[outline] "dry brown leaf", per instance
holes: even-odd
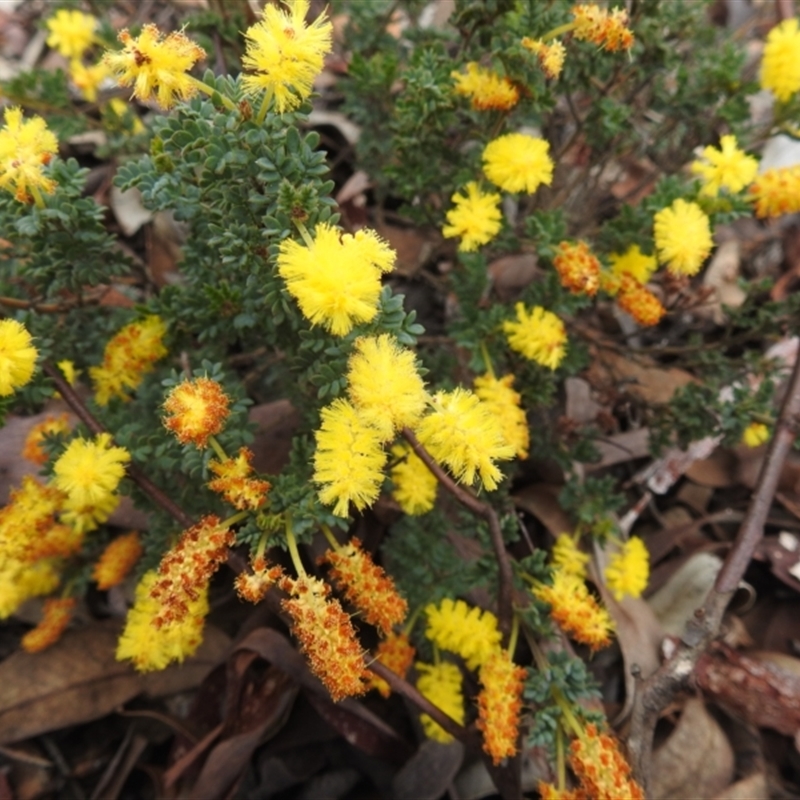
[[[513,496],[515,505],[533,515],[542,522],[551,534],[556,538],[560,533],[573,530],[570,516],[559,506],[558,497],[562,487],[557,485],[540,483],[529,485],[523,488]]]
[[[714,797],[730,785],[734,775],[735,760],[733,750],[723,730],[706,709],[702,700],[692,697],[687,701],[676,726],[667,739],[654,753],[650,795],[661,800],[703,800]]]
[[[723,791],[715,796],[714,800],[769,800],[771,796],[766,775],[762,771],[748,776],[732,784]]]
[[[537,266],[537,256],[533,253],[521,253],[501,257],[490,263],[488,267],[488,273],[498,297],[502,302],[508,302],[516,298],[520,291],[544,273]]]
[[[737,466],[736,456],[730,450],[723,448],[718,448],[707,458],[695,461],[685,471],[686,476],[699,485],[714,488],[724,488],[736,484]]]
[[[203,642],[195,656],[162,671],[143,675],[136,673],[128,663],[116,661],[115,652],[120,629],[119,621],[103,621],[84,628],[67,632],[61,640],[48,650],[33,654],[18,650],[0,664],[0,743],[9,743],[102,717],[139,694],[163,697],[198,685],[205,675],[225,654],[229,646],[229,638],[214,626],[206,626]]]

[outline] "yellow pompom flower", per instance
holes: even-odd
[[[209,461],[209,470],[217,476],[208,483],[210,489],[222,495],[228,503],[240,510],[250,509],[255,510],[261,507],[266,500],[268,491],[271,487],[270,482],[253,477],[253,469],[251,465],[253,454],[248,448],[242,446],[236,456],[227,458],[221,461],[213,460]]]
[[[783,21],[769,32],[763,52],[760,76],[761,86],[774,94],[779,101],[786,102],[800,89],[800,21],[795,17]]]
[[[511,133],[502,136],[488,143],[482,154],[484,172],[489,180],[503,190],[514,193],[525,192],[532,195],[541,184],[551,185],[553,173],[553,163],[549,155],[549,144],[546,140],[520,133]]]
[[[519,90],[508,79],[480,66],[477,62],[468,62],[466,66],[466,74],[455,71],[450,74],[455,81],[455,93],[471,99],[472,108],[476,110],[509,110],[515,106],[519,100]]]
[[[521,41],[522,46],[537,55],[540,65],[547,77],[553,79],[558,78],[563,68],[566,52],[564,45],[558,40],[553,41],[548,44],[541,40],[534,40],[529,37],[524,37]]]
[[[242,59],[243,68],[254,72],[243,77],[243,86],[249,92],[267,91],[273,93],[277,112],[283,113],[296,107],[311,94],[314,79],[322,71],[325,54],[330,51],[332,27],[324,11],[314,22],[307,26],[305,20],[309,7],[309,0],[288,0],[289,14],[269,2],[264,8],[262,19],[246,31],[246,52]]]
[[[110,71],[106,61],[101,61],[94,65],[90,66],[86,66],[81,61],[75,60],[70,63],[69,70],[70,79],[81,92],[84,98],[89,102],[97,102],[98,92],[104,80],[110,77]]]
[[[414,353],[398,344],[395,338],[388,333],[379,336],[361,337],[355,341],[353,352],[349,360],[347,373],[348,393],[362,420],[380,432],[383,442],[392,439],[396,431],[404,427],[413,427],[422,416],[426,408],[428,397],[423,381],[418,372]]]
[[[163,670],[173,661],[181,662],[195,653],[201,643],[205,619],[209,611],[207,587],[198,593],[195,599],[190,600],[187,614],[178,622],[169,625],[155,626],[154,621],[161,615],[162,603],[152,597],[151,590],[157,579],[157,571],[151,570],[143,576],[136,588],[134,605],[128,613],[124,630],[119,639],[116,654],[117,661],[131,660],[136,670],[140,672]]]
[[[634,37],[628,26],[628,15],[626,10],[619,8],[612,10],[602,9],[596,4],[575,5],[572,9],[575,27],[572,33],[576,39],[589,41],[610,52],[630,49],[634,42]]]
[[[608,613],[589,592],[582,578],[567,572],[562,568],[556,567],[553,571],[553,585],[540,584],[533,589],[533,593],[536,598],[550,605],[552,618],[569,636],[595,650],[608,646],[613,628],[613,623]]]
[[[502,216],[499,206],[501,199],[500,195],[495,193],[482,193],[476,181],[466,184],[466,194],[454,193],[451,198],[455,206],[446,213],[447,224],[442,228],[442,233],[445,238],[460,237],[459,251],[472,252],[493,239],[502,228]]]
[[[698,204],[677,198],[672,205],[657,212],[654,219],[655,244],[660,262],[667,265],[670,272],[675,275],[695,275],[713,248],[713,243],[709,219]]]
[[[739,192],[752,182],[758,172],[758,161],[738,148],[735,136],[726,135],[721,137],[719,150],[709,145],[702,150],[702,160],[693,162],[691,166],[692,172],[701,176],[703,183],[701,194],[715,198],[723,188],[733,193]]]
[[[559,275],[562,286],[575,294],[583,293],[591,297],[595,295],[599,287],[601,264],[585,242],[579,241],[575,244],[563,240],[557,247],[557,253],[553,261],[554,266]]]
[[[23,324],[13,319],[0,320],[0,397],[12,395],[15,390],[27,384],[33,376],[35,364],[38,353],[36,349],[32,344],[32,337]]]
[[[28,203],[36,201],[38,205],[42,205],[40,192],[52,193],[57,185],[54,180],[46,177],[43,172],[44,167],[50,163],[58,148],[57,138],[47,127],[45,120],[39,116],[35,116],[23,122],[22,110],[18,107],[6,108],[4,115],[5,124],[0,131],[0,188],[13,193],[19,202]]]
[[[521,395],[512,388],[514,380],[514,375],[508,375],[498,378],[488,372],[486,375],[476,377],[474,381],[475,393],[494,415],[499,420],[504,438],[508,444],[513,447],[518,458],[526,458],[528,454],[529,442],[529,431],[525,412],[521,405]]]
[[[77,438],[72,440],[53,466],[53,485],[67,495],[64,505],[64,510],[77,512],[96,508],[95,522],[105,521],[116,503],[115,492],[125,473],[125,464],[130,461],[130,454],[123,448],[112,445],[111,434],[101,433],[92,440]],[[113,499],[114,503],[109,510],[108,503]]]
[[[514,447],[506,442],[500,422],[493,415],[490,409],[473,393],[461,387],[451,392],[439,391],[432,398],[433,411],[420,422],[416,432],[420,442],[435,460],[447,466],[459,482],[472,485],[478,475],[486,490],[495,490],[503,475],[494,462],[513,459],[515,452]]]
[[[638,245],[631,245],[623,254],[610,254],[609,259],[613,275],[618,278],[628,275],[643,285],[648,282],[657,268],[656,257],[643,254]]]
[[[51,598],[45,601],[43,609],[43,617],[37,626],[23,636],[20,643],[23,650],[32,653],[43,651],[57,642],[67,627],[72,617],[76,603],[76,598]]]
[[[381,640],[375,653],[375,660],[381,663],[401,678],[405,678],[407,672],[413,662],[416,650],[410,643],[408,635],[391,633],[385,639]],[[369,676],[369,688],[377,690],[385,699],[391,695],[391,688],[386,681],[370,671]]]
[[[626,541],[618,551],[614,554],[606,568],[604,576],[606,584],[616,599],[621,600],[623,596],[640,597],[647,585],[649,578],[649,554],[643,541],[638,537],[633,536]]]
[[[143,102],[155,99],[162,108],[169,109],[179,100],[187,100],[198,92],[198,81],[187,74],[196,62],[206,57],[205,51],[181,32],[171,32],[164,38],[156,25],[148,24],[143,27],[139,36],[135,38],[125,29],[118,34],[118,39],[124,45],[122,52],[107,52],[104,57],[105,63],[122,86],[133,86],[133,96]]]
[[[532,307],[529,312],[521,302],[515,305],[517,321],[504,321],[503,328],[511,348],[525,357],[552,370],[557,368],[566,354],[567,336],[563,322],[554,314],[539,306]]]
[[[116,537],[106,547],[94,566],[92,576],[100,590],[107,590],[123,581],[142,555],[144,551],[138,532],[133,531],[127,534]]]
[[[164,403],[163,407],[167,414],[164,420],[165,427],[173,433],[181,444],[193,444],[199,449],[204,449],[208,444],[208,438],[221,432],[230,413],[230,399],[217,381],[206,377],[184,380],[172,389]]]
[[[569,533],[560,533],[556,539],[552,552],[552,563],[558,569],[566,573],[585,579],[587,574],[587,567],[589,560],[589,555],[580,550],[574,538]]]
[[[358,231],[355,235],[343,234],[327,223],[316,226],[314,242],[309,247],[287,238],[282,242],[277,260],[278,272],[286,282],[288,291],[295,297],[302,313],[314,325],[322,325],[334,335],[343,337],[357,324],[371,321],[377,313],[381,284],[381,273],[390,271],[394,266],[395,252],[372,231]]]
[[[518,751],[517,744],[522,706],[522,693],[527,670],[513,663],[508,651],[498,650],[491,654],[480,669],[479,678],[482,688],[477,700],[479,715],[476,726],[483,734],[483,749],[491,757],[494,764],[498,765],[503,759],[513,757]]]
[[[484,664],[491,655],[499,649],[502,636],[498,628],[497,618],[489,611],[470,606],[464,601],[444,598],[439,605],[429,604],[425,609],[427,620],[426,637],[441,649],[447,650],[461,656],[465,661],[469,669],[475,669]]]
[[[114,396],[125,400],[129,399],[128,394],[138,388],[145,374],[153,370],[156,362],[168,353],[162,342],[168,328],[162,319],[156,315],[150,315],[144,319],[128,324],[118,331],[105,346],[102,365],[95,367],[89,367],[89,374],[95,386],[97,404],[106,406]]]
[[[94,34],[97,24],[97,18],[77,10],[60,9],[46,21],[49,34],[46,40],[47,45],[56,50],[67,59],[76,60],[81,58],[84,53],[94,42]]]
[[[629,276],[623,276],[617,298],[618,305],[625,311],[639,324],[643,326],[652,326],[658,324],[666,312],[660,300],[650,291],[633,278]]]
[[[787,214],[800,212],[800,165],[789,167],[770,169],[756,177],[749,190],[749,199],[755,203],[755,213],[758,218],[775,217]]]
[[[404,512],[410,515],[420,515],[428,512],[434,507],[437,493],[438,481],[425,464],[406,444],[398,444],[392,448],[391,453],[397,460],[390,470],[390,477],[393,485],[392,496]]]
[[[464,723],[464,706],[461,671],[456,665],[446,662],[431,665],[418,662],[414,665],[418,674],[416,686],[420,693],[459,724]],[[431,739],[446,744],[454,740],[452,735],[447,732],[427,714],[421,714],[420,720],[426,736]]]
[[[387,457],[382,445],[383,438],[379,431],[364,422],[356,408],[349,401],[339,398],[321,411],[321,427],[316,433],[316,452],[314,458],[314,482],[320,485],[319,500],[326,505],[334,504],[333,514],[346,518],[351,501],[359,511],[371,505],[377,500],[383,480],[383,470]]]
[[[10,557],[0,558],[0,619],[6,619],[11,615],[28,599],[53,593],[60,583],[60,576],[56,562],[52,559],[39,560],[32,563]]]
[[[759,446],[769,440],[770,436],[770,431],[768,426],[759,422],[752,422],[744,429],[741,442],[747,447],[754,448]]]

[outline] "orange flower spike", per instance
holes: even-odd
[[[144,552],[138,532],[134,531],[127,534],[117,537],[107,545],[94,567],[92,576],[100,590],[107,590],[121,583],[129,573]]]
[[[328,600],[329,589],[323,582],[315,578],[305,575],[295,580],[286,576],[279,586],[293,597],[282,602],[283,609],[293,618],[293,634],[298,640],[313,672],[327,688],[334,702],[349,696],[361,695],[366,691],[369,674],[364,664],[363,654],[350,619],[336,599]]]
[[[76,602],[76,598],[52,598],[45,601],[42,619],[37,626],[22,637],[21,644],[24,650],[31,653],[39,652],[49,647],[57,642],[70,622]]]
[[[361,612],[368,623],[377,627],[387,636],[391,633],[394,625],[402,623],[406,616],[408,608],[405,599],[399,595],[393,581],[372,559],[361,547],[361,542],[355,537],[338,551],[329,550],[323,558],[331,565],[331,576],[343,591],[347,600]]]
[[[601,264],[591,252],[587,244],[582,241],[572,244],[563,240],[558,246],[558,252],[553,262],[563,286],[575,294],[584,293],[592,297],[597,293],[600,283]]]
[[[31,540],[25,551],[23,558],[25,562],[30,563],[47,558],[66,558],[80,551],[85,533],[71,526],[53,522],[47,527],[39,530],[35,538]]]
[[[653,326],[658,324],[666,312],[659,299],[651,292],[632,277],[623,274],[621,279],[619,293],[617,297],[617,303],[625,311],[638,323],[643,326]]]
[[[537,787],[538,792],[541,800],[590,800],[582,789],[569,790],[567,789],[560,789],[553,785],[540,781]]]
[[[21,453],[22,457],[40,465],[44,464],[49,459],[41,445],[47,434],[67,433],[70,429],[68,413],[63,413],[57,417],[50,415],[40,422],[32,426],[27,436]]]
[[[412,664],[416,653],[415,649],[410,643],[408,635],[391,633],[379,643],[375,656],[376,660],[404,679]],[[376,674],[369,672],[369,688],[377,690],[385,699],[391,695],[391,688],[387,682]]]
[[[634,35],[628,27],[628,15],[625,9],[618,8],[611,11],[601,8],[596,4],[575,5],[572,9],[575,22],[574,37],[580,40],[590,41],[605,50],[611,52],[630,49],[634,42]]]
[[[483,733],[483,750],[491,756],[494,764],[498,765],[503,759],[514,756],[518,752],[517,743],[522,703],[521,699],[526,670],[513,663],[507,651],[499,649],[489,657],[480,668],[479,678],[483,687],[478,697],[479,718],[476,725]]]
[[[594,724],[589,724],[583,733],[573,740],[570,749],[570,764],[587,795],[595,800],[617,800],[622,797],[628,800],[644,800],[644,792],[632,777],[630,767],[620,750],[618,741],[606,732],[599,732]]]
[[[188,612],[189,603],[197,601],[206,588],[211,577],[227,556],[229,547],[234,543],[234,535],[228,528],[222,527],[219,518],[214,515],[208,515],[195,525],[183,532],[179,540],[163,557],[158,569],[158,575],[150,593],[151,598],[161,603],[161,610],[154,620],[155,627],[182,621]]]
[[[199,449],[204,449],[208,444],[209,437],[220,433],[230,412],[230,400],[219,383],[206,377],[201,377],[181,382],[171,390],[163,406],[168,415],[164,420],[165,427],[174,433],[180,444],[192,443]]]
[[[241,599],[255,604],[261,601],[266,595],[267,591],[283,577],[283,572],[280,566],[268,567],[267,563],[264,558],[259,556],[251,562],[252,572],[243,572],[238,575],[234,583],[235,588]]]
[[[247,447],[241,447],[237,456],[228,458],[222,461],[211,460],[209,464],[210,470],[218,477],[209,481],[208,486],[211,490],[221,494],[227,502],[239,510],[255,510],[262,506],[266,500],[268,491],[271,487],[269,482],[252,477],[253,470],[251,465],[253,454]]]

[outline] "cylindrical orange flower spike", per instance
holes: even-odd
[[[483,750],[491,756],[494,764],[499,764],[502,759],[511,757],[517,753],[517,742],[522,702],[521,698],[526,671],[522,667],[515,665],[506,651],[498,650],[489,657],[480,668],[479,678],[483,687],[478,697],[479,718],[476,725],[483,733]]]
[[[587,244],[581,240],[575,244],[563,241],[558,244],[558,253],[555,257],[553,263],[559,275],[562,285],[573,293],[584,293],[590,296],[595,296],[599,287],[601,270],[599,261],[590,250]]]
[[[162,611],[154,620],[156,627],[181,621],[187,615],[190,601],[196,601],[205,590],[211,577],[227,556],[228,550],[234,540],[234,534],[227,528],[222,526],[219,518],[209,514],[197,524],[184,532],[174,547],[164,555],[158,569],[158,576],[151,591],[152,598],[161,603]]]
[[[298,640],[312,670],[327,688],[335,702],[349,696],[363,695],[367,688],[365,681],[369,676],[364,664],[363,654],[350,619],[336,599],[328,599],[329,589],[321,580],[307,576],[301,576],[296,580],[286,577],[280,583],[281,588],[293,596],[282,603],[284,610],[292,617],[294,634]]]
[[[570,750],[570,764],[588,796],[597,800],[618,800],[623,797],[632,800],[644,800],[644,794],[641,788],[631,776],[630,767],[619,749],[617,740],[607,733],[600,732],[594,724],[589,724],[583,733],[573,740]]]
[[[263,557],[257,557],[251,562],[252,572],[243,572],[238,575],[234,583],[237,592],[242,599],[255,604],[262,600],[271,586],[275,585],[283,575],[282,567],[278,566],[268,567],[267,563]]]
[[[256,510],[265,502],[270,486],[269,482],[252,477],[253,470],[251,465],[253,454],[247,447],[241,447],[237,456],[227,458],[222,461],[211,460],[208,467],[217,477],[208,482],[208,486],[211,490],[222,495],[226,501],[239,510]]]
[[[43,618],[36,627],[23,636],[21,643],[24,650],[31,653],[42,651],[57,642],[68,625],[70,621],[76,602],[76,598],[52,598],[45,601],[43,612]]]
[[[405,678],[408,670],[413,662],[416,653],[415,649],[410,643],[408,635],[392,633],[380,642],[375,654],[375,659],[399,676]],[[388,698],[392,692],[389,683],[370,671],[370,679],[369,688],[377,690],[383,697]]]
[[[93,577],[100,590],[106,590],[122,582],[142,555],[143,549],[138,532],[134,531],[125,535],[119,536],[109,543],[94,566]]]
[[[338,551],[328,551],[323,558],[331,565],[331,577],[344,592],[346,599],[361,612],[368,623],[377,627],[386,635],[391,633],[394,625],[402,623],[407,613],[407,603],[399,594],[392,579],[386,575],[383,569],[374,563],[369,555],[361,549],[361,542],[355,537]]]
[[[229,413],[230,400],[219,383],[209,378],[200,377],[195,379],[183,381],[172,389],[163,406],[168,415],[164,420],[165,427],[172,431],[181,444],[193,443],[198,449],[203,449],[207,446],[209,437],[218,434],[223,428]]]

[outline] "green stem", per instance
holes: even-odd
[[[267,542],[270,537],[268,531],[264,530],[261,534],[257,546],[255,553],[253,557],[253,561],[263,557],[266,547]]]
[[[509,658],[513,660],[513,655],[515,651],[520,629],[520,624],[518,615],[515,612],[512,618],[512,630],[509,638],[508,649]]]
[[[274,94],[273,89],[269,88],[265,93],[255,122],[259,125],[263,124]]]
[[[40,209],[45,209],[45,204],[43,198],[37,186],[32,185],[28,188],[30,188],[30,192],[34,199],[35,205]]]
[[[224,450],[214,435],[210,435],[208,438],[209,443],[220,461],[225,461],[228,457]]]
[[[234,112],[238,112],[238,109],[235,103],[231,100],[218,92],[218,90],[211,87],[193,76],[189,76],[194,86],[201,92],[210,97],[217,95],[225,107],[229,110]]]
[[[221,524],[221,527],[229,528],[245,519],[249,516],[250,512],[246,510],[244,511],[240,511],[224,520]]]
[[[291,518],[288,513],[285,517],[285,529],[286,541],[290,556],[299,578],[306,578],[306,573],[299,552],[296,540],[293,533],[291,523]]]
[[[493,368],[492,362],[485,343],[484,341],[481,341],[480,347],[482,356],[484,360],[488,374],[494,379],[496,378]]]
[[[578,24],[574,21],[572,22],[563,24],[552,29],[540,37],[540,41],[545,42],[554,39],[575,29]]]
[[[340,551],[341,547],[332,531],[328,525],[322,522],[320,526],[322,532],[329,544],[332,550],[336,552]]]
[[[558,788],[560,792],[564,792],[566,788],[566,764],[565,753],[564,732],[563,727],[559,721],[556,731],[556,757]]]
[[[314,242],[306,226],[302,222],[295,220],[295,224],[303,240],[307,247],[312,248],[314,244]]]
[[[418,606],[414,612],[413,612],[408,621],[403,628],[402,633],[406,636],[410,636],[414,626],[419,616],[423,609],[423,606]]]

